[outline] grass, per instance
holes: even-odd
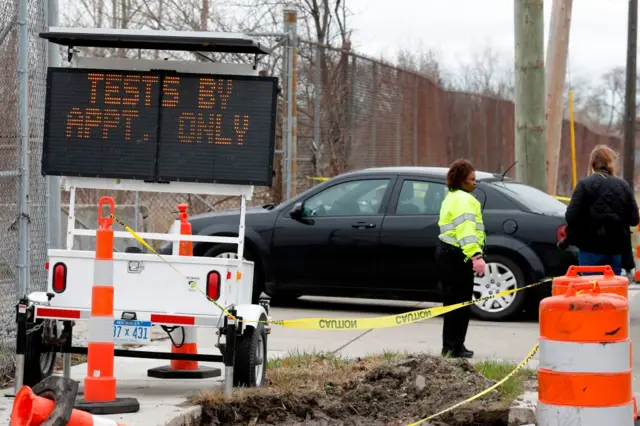
[[[536,372],[529,369],[522,369],[504,383],[497,389],[500,393],[503,400],[510,403],[512,401],[524,392],[525,382],[529,379],[536,378]],[[504,362],[492,361],[482,361],[474,364],[474,368],[482,375],[491,380],[496,381],[500,381],[515,369],[518,364]]]
[[[267,360],[267,368],[266,387],[258,389],[254,388],[238,389],[234,391],[233,401],[240,401],[252,395],[277,395],[298,393],[325,392],[338,383],[344,383],[355,378],[385,362],[395,359],[402,359],[408,355],[387,351],[380,354],[367,356],[362,358],[350,359],[334,354],[323,352],[309,352],[291,351],[284,357]],[[190,399],[193,404],[213,403],[227,401],[220,389],[202,391]]]

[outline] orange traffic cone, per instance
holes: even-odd
[[[114,245],[113,216],[115,212],[115,203],[112,197],[100,197],[98,205],[98,219],[99,227],[96,231],[96,244],[94,264],[94,281],[92,286],[91,313],[88,326],[89,330],[89,339],[87,353],[87,374],[84,380],[84,398],[76,402],[76,408],[95,414],[110,414],[131,413],[139,411],[139,401],[135,398],[116,398],[116,380],[114,376],[114,340],[113,331],[114,311],[114,270],[113,249]],[[104,206],[109,206],[109,216],[102,215]]]
[[[10,421],[11,426],[40,426],[51,414],[55,405],[54,401],[35,395],[29,386],[23,386],[16,396],[13,405]],[[67,426],[90,426],[94,425],[107,426],[126,426],[104,417],[96,417],[86,412],[74,408]]]
[[[148,370],[148,377],[168,379],[197,379],[218,377],[221,376],[221,370],[217,368],[199,366],[198,361],[186,360],[171,360],[170,365],[153,368]],[[171,331],[171,354],[185,354],[198,355],[197,338],[197,328],[193,326],[178,328]],[[192,227],[189,221],[187,212],[188,204],[179,204],[180,235],[192,235]],[[179,241],[179,256],[193,256],[193,242],[189,241]],[[173,342],[180,342],[178,347]]]

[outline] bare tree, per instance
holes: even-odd
[[[622,119],[624,108],[625,74],[624,67],[615,67],[601,75],[600,79],[595,82],[590,82],[583,78],[572,81],[571,86],[574,96],[574,108],[576,121],[580,121],[594,129],[609,135],[622,136]],[[565,94],[565,111],[568,111],[568,100]],[[565,92],[568,93],[568,86]]]
[[[473,53],[472,60],[468,63],[461,65],[460,70],[453,82],[453,85],[456,90],[480,94],[505,99],[513,100],[514,94],[514,74],[512,60],[508,60],[490,46],[486,46],[483,51]]]
[[[412,50],[404,48],[399,49],[397,55],[396,64],[400,67],[406,69],[413,70],[422,74],[433,80],[437,84],[442,87],[448,87],[450,80],[449,71],[443,66],[440,52],[433,49],[425,49],[420,42],[419,48]]]

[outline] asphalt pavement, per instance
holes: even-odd
[[[269,358],[278,357],[294,352],[327,352],[352,357],[387,351],[440,353],[442,320],[437,317],[419,323],[385,329],[358,331],[310,331],[274,326],[268,342]],[[185,404],[186,398],[202,389],[208,389],[222,385],[221,378],[200,381],[151,379],[146,377],[146,369],[168,364],[164,361],[123,358],[116,358],[115,373],[118,383],[118,397],[135,396],[141,402],[141,410],[134,414],[109,416],[114,420],[130,426],[143,425],[148,426],[181,424],[170,420],[182,416],[197,415],[197,407],[190,407]],[[519,362],[525,357],[538,341],[538,323],[534,320],[507,322],[492,322],[472,321],[469,328],[467,346],[476,352],[475,360],[490,359]],[[306,317],[364,318],[396,314],[420,308],[439,305],[410,302],[394,302],[347,299],[303,298],[295,307],[287,308],[274,307],[272,313],[274,319],[292,319]],[[631,290],[630,305],[633,341],[640,342],[640,298],[635,297],[639,290]],[[204,353],[219,353],[215,347],[216,337],[213,330],[200,329],[198,334],[199,352]],[[4,398],[0,400],[0,426],[9,425],[12,399]],[[160,331],[151,345],[140,349],[169,352],[169,343]],[[640,390],[640,348],[633,355],[634,377],[634,389]],[[86,373],[86,363],[72,368],[72,377],[80,382],[82,392],[82,382]],[[78,340],[84,340],[87,332],[78,327]],[[529,368],[537,368],[537,356],[530,363]],[[202,364],[222,368],[220,364]]]

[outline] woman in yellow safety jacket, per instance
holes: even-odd
[[[476,188],[475,171],[470,161],[460,159],[451,164],[446,178],[449,191],[441,206],[439,222],[440,232],[436,253],[436,260],[439,270],[443,304],[446,306],[468,301],[473,299],[474,273],[483,276],[486,266],[483,257],[483,248],[485,244],[485,235],[480,202],[470,193]],[[474,354],[464,344],[470,318],[470,305],[444,314],[442,354],[456,357],[471,358]]]

